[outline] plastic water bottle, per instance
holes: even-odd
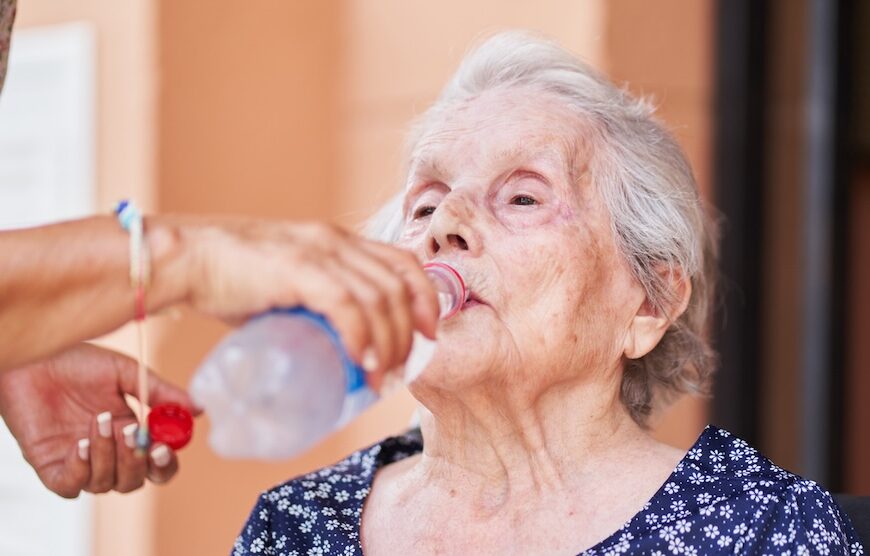
[[[289,309],[276,309],[258,316],[224,339],[206,359],[197,371],[191,383],[190,392],[195,402],[207,411],[212,421],[209,443],[215,452],[226,458],[280,459],[297,455],[353,419],[379,398],[366,384],[363,370],[349,358],[335,330],[325,318],[300,307]],[[438,293],[441,319],[448,318],[457,312],[466,301],[468,293],[461,275],[452,267],[444,263],[430,263],[424,266]],[[434,353],[435,343],[417,333],[406,367],[405,380],[409,383],[422,372]]]

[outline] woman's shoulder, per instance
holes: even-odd
[[[851,524],[827,490],[818,484],[779,467],[742,439],[720,428],[709,426],[687,453],[654,502],[665,536],[670,530],[690,527],[702,539],[719,548],[742,550],[783,551],[789,548],[822,551],[826,548],[834,553],[848,553],[857,539]]]
[[[373,477],[380,468],[418,453],[422,450],[422,439],[419,429],[413,429],[401,435],[388,437],[383,440],[352,453],[336,463],[291,479],[264,492],[261,497],[273,502],[290,497],[295,494],[300,495],[305,500],[329,498],[323,494],[334,490],[334,485],[350,484],[366,485],[371,483]]]
[[[690,484],[698,486],[711,485],[711,489],[735,497],[747,496],[755,502],[769,502],[771,498],[766,498],[759,493],[766,493],[770,496],[788,493],[832,499],[829,493],[814,481],[806,479],[775,464],[747,442],[726,430],[710,425],[704,431],[679,464],[674,474]]]
[[[297,549],[303,545],[323,549],[325,544],[334,548],[344,545],[352,548],[358,543],[359,525],[363,504],[370,490],[373,478],[379,468],[410,456],[422,450],[422,441],[419,431],[415,429],[399,436],[391,437],[353,453],[337,463],[291,479],[262,493],[234,545],[233,555],[258,554],[270,546],[274,554],[281,554],[284,548]]]

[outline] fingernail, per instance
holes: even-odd
[[[151,452],[151,456],[152,460],[157,467],[164,467],[169,464],[170,460],[170,455],[169,448],[165,445],[162,444],[157,447]]]
[[[78,441],[78,456],[84,461],[89,461],[89,448],[90,442],[88,438],[83,438]]]
[[[97,417],[98,431],[100,436],[104,438],[110,438],[112,435],[112,415],[109,411],[101,413]]]
[[[132,449],[136,447],[135,435],[138,425],[135,423],[131,423],[121,429],[123,434],[125,443],[128,448]]]
[[[364,370],[368,372],[373,372],[377,370],[379,361],[377,356],[373,348],[368,348],[365,352],[362,359],[362,365]]]

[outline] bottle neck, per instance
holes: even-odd
[[[443,320],[451,317],[457,313],[468,299],[468,291],[461,275],[454,267],[442,262],[434,262],[424,265],[424,270],[432,282],[437,292],[440,309],[439,319]]]

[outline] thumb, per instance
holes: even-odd
[[[199,415],[204,411],[195,404],[187,391],[161,378],[149,370],[149,402],[151,406],[167,403],[176,403],[188,409],[195,416]]]
[[[186,408],[195,416],[201,415],[202,409],[194,404],[189,394],[183,389],[163,379],[148,369],[148,401],[151,406],[167,403],[176,403]],[[119,386],[123,394],[128,394],[138,399],[139,395],[138,382],[138,363],[134,360],[122,355],[122,360],[116,364]]]

